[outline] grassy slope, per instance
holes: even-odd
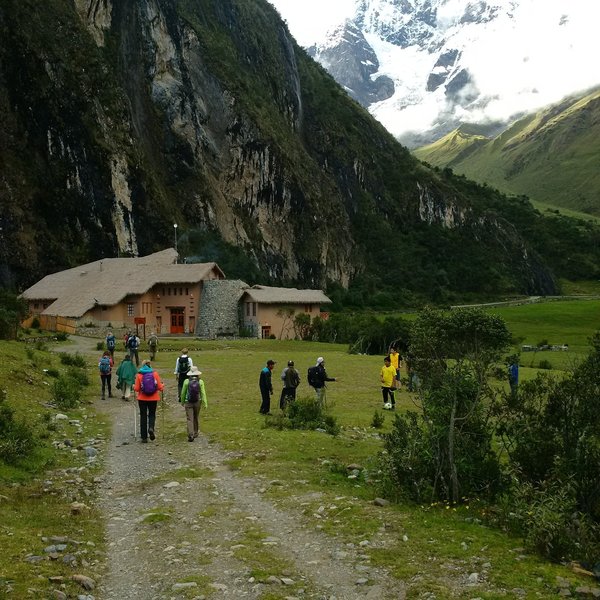
[[[185,342],[203,373],[209,397],[209,411],[203,412],[201,430],[213,440],[239,453],[230,466],[245,475],[284,482],[281,486],[267,486],[266,494],[281,503],[298,503],[289,495],[303,495],[302,509],[307,527],[318,527],[348,543],[375,539],[382,528],[398,541],[390,548],[364,547],[373,565],[384,565],[408,583],[408,598],[416,598],[427,592],[434,592],[441,598],[481,598],[489,600],[506,596],[501,590],[523,588],[526,598],[557,598],[556,575],[568,578],[575,584],[591,583],[577,577],[564,567],[546,562],[519,549],[523,541],[473,521],[486,510],[475,501],[456,510],[442,506],[399,505],[378,509],[369,502],[377,492],[361,480],[348,480],[344,466],[356,462],[373,472],[374,459],[382,444],[370,424],[374,413],[381,405],[378,377],[382,357],[349,355],[345,346],[277,340],[250,340],[205,342],[164,340],[155,365],[162,374],[171,373],[176,352]],[[85,521],[68,517],[68,498],[41,492],[41,481],[47,477],[57,481],[57,475],[43,475],[17,489],[6,483],[0,485],[0,494],[10,499],[2,502],[4,530],[9,532],[0,561],[0,577],[16,580],[15,589],[23,596],[27,588],[49,589],[37,576],[68,573],[59,560],[34,567],[23,561],[24,555],[43,551],[39,535],[63,535],[100,544],[102,523],[87,517]],[[278,361],[274,374],[274,413],[278,402],[280,371],[290,358],[294,359],[304,379],[307,367],[320,355],[326,358],[329,374],[339,379],[328,387],[333,410],[344,429],[337,439],[318,432],[283,431],[263,428],[264,418],[258,414],[259,398],[257,384],[260,367],[271,357]],[[600,325],[600,300],[573,302],[555,302],[489,310],[504,317],[515,336],[524,337],[524,343],[536,343],[546,337],[550,342],[570,344],[570,353],[538,353],[537,358],[569,360],[586,352],[586,340]],[[36,351],[32,360],[26,358],[22,345],[1,343],[4,359],[0,371],[9,388],[9,397],[24,413],[33,405],[36,412],[49,397],[41,368],[58,365],[57,359]],[[185,441],[185,426],[183,416],[180,422],[166,423],[166,442],[176,447]],[[486,583],[480,587],[465,586],[466,577],[473,572],[484,573]],[[403,390],[398,399],[399,409],[415,409],[411,397]],[[33,386],[17,386],[25,373],[32,374]],[[526,364],[522,375],[527,378],[537,373]],[[391,428],[391,415],[387,412],[383,432]],[[305,382],[298,391],[301,397],[309,392]],[[59,455],[59,461],[74,460],[68,454]],[[100,566],[85,572],[96,577]]]
[[[600,91],[597,90],[582,97],[568,100],[515,122],[510,128],[495,138],[485,141],[482,136],[455,131],[434,143],[414,151],[417,157],[437,166],[449,166],[455,171],[477,180],[485,182],[509,193],[524,194],[545,205],[563,207],[600,216],[600,174],[595,166],[600,148],[599,135]]]

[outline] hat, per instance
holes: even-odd
[[[289,365],[287,366],[294,366],[294,362],[293,360],[289,360],[287,364]]]
[[[322,357],[318,357],[316,363],[318,365],[319,365],[324,362],[324,358]]]
[[[275,361],[271,359],[269,359],[266,364],[268,365],[272,365],[276,364],[276,361]]]
[[[190,377],[196,376],[200,376],[202,373],[196,366],[192,366],[187,373],[187,376]]]

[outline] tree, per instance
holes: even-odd
[[[433,493],[456,503],[462,495],[474,492],[481,493],[484,488],[495,488],[499,481],[500,469],[491,445],[492,435],[486,401],[494,396],[489,384],[492,368],[511,341],[511,335],[502,319],[478,309],[459,309],[447,312],[425,308],[413,324],[409,347],[414,370],[420,381],[418,396],[422,410],[423,423],[427,432],[434,464]]]
[[[303,340],[309,340],[311,333],[311,318],[309,314],[305,313],[298,313],[294,318],[293,325],[294,331],[296,338]]]
[[[282,323],[281,328],[278,339],[282,339],[284,335],[288,336],[289,331],[293,325],[293,316],[295,311],[293,307],[282,307],[276,313],[278,317],[282,319]]]
[[[16,338],[17,330],[20,322],[24,319],[27,314],[27,304],[15,294],[7,290],[0,289],[0,339],[12,339]]]

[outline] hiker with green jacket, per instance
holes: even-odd
[[[129,400],[134,385],[137,372],[137,368],[132,361],[130,356],[127,354],[117,369],[117,389],[120,389],[122,394],[121,398],[125,400]]]
[[[179,401],[183,404],[186,413],[187,425],[188,441],[192,442],[198,437],[199,427],[199,415],[201,403],[206,410],[207,406],[207,399],[204,382],[200,377],[202,373],[194,366],[189,369],[187,374],[187,378],[183,383]]]

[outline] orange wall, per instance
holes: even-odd
[[[306,305],[310,310],[306,312],[304,304],[287,305],[279,304],[264,304],[256,303],[256,316],[253,316],[252,303],[249,303],[245,300],[242,307],[243,313],[243,321],[245,326],[253,328],[257,333],[257,337],[263,337],[263,328],[270,327],[270,334],[275,335],[277,339],[293,339],[295,336],[293,325],[293,320],[297,314],[306,314],[310,315],[311,320],[320,315],[320,305],[316,304]],[[288,318],[277,314],[280,311],[286,311],[293,308],[294,313]],[[248,304],[250,304],[250,315],[248,315]]]

